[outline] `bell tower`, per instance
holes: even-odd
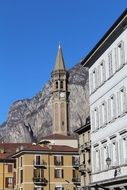
[[[51,76],[52,78],[52,101],[53,119],[53,134],[59,134],[68,135],[68,98],[67,81],[67,72],[65,67],[63,55],[62,50],[59,44],[58,52],[57,54],[55,66]]]

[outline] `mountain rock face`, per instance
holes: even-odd
[[[7,121],[3,123],[0,127],[0,141],[7,142],[33,142],[41,140],[43,137],[52,133],[52,106],[51,81],[49,81],[41,91],[36,95],[32,98],[30,99],[19,100],[13,103],[10,109],[8,116]],[[69,124],[70,134],[73,135],[73,131],[78,128],[85,123],[86,118],[89,116],[89,102],[88,97],[89,99],[88,78],[88,68],[85,68],[78,64],[68,71],[69,72],[69,76],[68,80],[69,84],[68,88],[70,93],[69,96]]]

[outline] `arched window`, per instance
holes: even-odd
[[[60,81],[60,88],[63,89],[63,81]]]
[[[56,89],[58,89],[58,81],[56,81]]]

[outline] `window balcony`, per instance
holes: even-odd
[[[79,166],[79,170],[81,173],[85,173],[86,171],[86,165],[84,164],[82,164]]]
[[[84,150],[84,145],[83,143],[80,147],[80,151],[83,152],[84,152],[85,148]]]
[[[12,185],[11,183],[7,185],[7,188],[12,189],[13,187],[13,183]]]
[[[36,162],[38,161],[33,160],[33,163],[34,167],[41,168],[39,167],[46,169],[47,167],[47,163],[46,162],[42,160],[41,162]]]
[[[84,143],[84,148],[86,151],[90,151],[91,147],[91,142],[89,141]]]
[[[33,181],[35,185],[37,185],[46,186],[48,182],[46,179],[47,178],[34,177],[33,176]]]
[[[72,177],[72,182],[76,185],[78,185],[79,184],[80,186],[81,180],[79,177],[74,177],[73,179]]]

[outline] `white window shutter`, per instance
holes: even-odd
[[[116,97],[117,96],[113,95],[113,118],[117,117],[116,116]]]
[[[124,93],[123,96],[123,108],[124,114],[127,110],[127,101],[126,88],[124,86],[123,93]]]
[[[108,99],[108,122],[112,121],[111,120],[111,101],[112,100]]]
[[[90,80],[89,78],[90,82],[90,95],[93,91],[93,73],[90,74]]]
[[[119,49],[115,48],[115,70],[118,70],[119,66],[118,65],[118,50]]]
[[[96,72],[97,70],[96,74],[97,72],[97,78],[96,76],[97,80],[97,86],[100,86],[101,84],[101,75],[100,71],[101,73],[100,69],[100,65],[98,65],[97,68]]]
[[[124,140],[120,139],[119,142],[119,146],[120,156],[119,161],[120,159],[120,164],[123,164],[124,163],[123,154],[123,142],[122,141]]]
[[[100,128],[103,124],[102,123],[102,105],[100,105],[99,108],[99,122]]]
[[[103,81],[107,80],[106,79],[106,72],[105,61],[103,61]]]
[[[104,105],[105,105],[104,112],[105,110],[104,115],[104,120],[106,125],[107,121],[107,102],[105,100]]]
[[[120,53],[121,58],[120,56],[121,61],[121,65],[125,64],[125,58],[124,47],[124,43],[125,42],[121,41],[121,55]]]
[[[119,155],[118,146],[118,142],[116,140],[115,145],[115,150],[116,156],[115,154],[116,158],[116,165],[120,164],[119,163]]]
[[[120,114],[120,92],[117,92],[117,116],[121,115]]]

